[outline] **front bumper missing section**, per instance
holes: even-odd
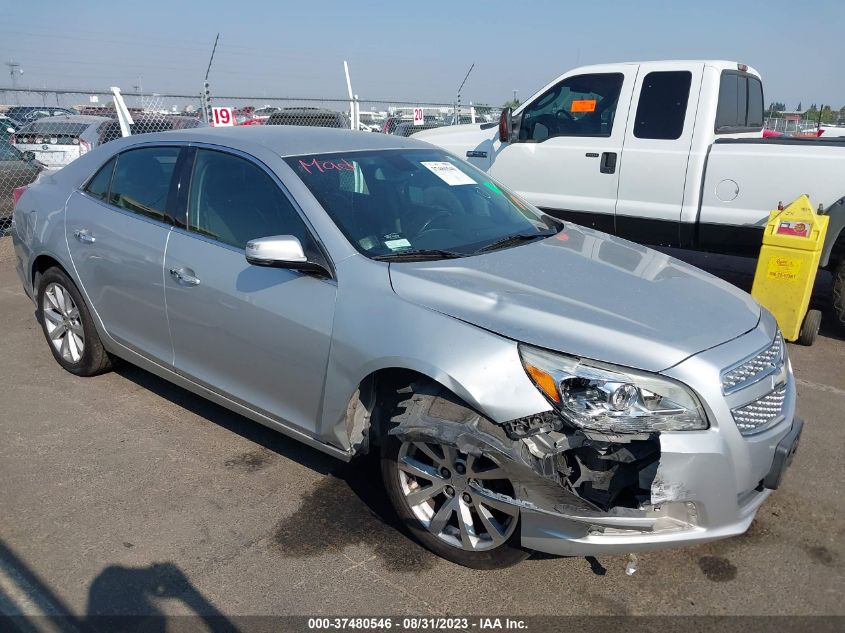
[[[514,497],[499,494],[474,486],[476,495],[489,496],[520,508],[522,545],[530,549],[558,555],[591,555],[623,553],[702,543],[741,534],[748,529],[758,509],[772,491],[761,486],[738,496],[734,510],[711,522],[707,521],[707,502],[693,492],[688,499],[684,494],[662,495],[659,491],[669,485],[662,479],[652,479],[652,498],[634,507],[615,506],[605,509],[581,497],[561,470],[560,454],[590,445],[591,442],[566,444],[573,436],[543,432],[520,439],[509,438],[503,428],[459,404],[436,398],[428,412],[394,418],[399,424],[389,431],[401,440],[448,444],[467,454],[491,456],[506,473],[514,487]],[[794,454],[803,423],[796,418],[791,429],[780,441],[765,486],[779,483]],[[696,478],[721,467],[729,456],[710,453],[693,460],[695,466],[685,473],[673,466],[668,469],[678,480],[685,474]],[[674,465],[687,462],[688,455],[666,455]],[[686,493],[686,486],[677,483],[677,492]]]

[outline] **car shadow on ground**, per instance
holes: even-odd
[[[348,546],[366,546],[390,570],[408,572],[432,567],[441,560],[414,541],[392,509],[381,482],[380,464],[376,452],[359,457],[348,463],[343,462],[190,392],[135,366],[122,362],[114,370],[122,377],[172,403],[260,446],[263,450],[252,450],[225,462],[226,466],[254,470],[265,468],[263,454],[268,452],[298,463],[322,475],[322,479],[302,495],[299,507],[293,514],[280,518],[270,533],[271,548],[277,553],[288,557],[303,558],[321,555],[332,550],[341,552]]]
[[[118,631],[155,633],[173,630],[173,622],[162,609],[164,601],[178,601],[191,615],[191,631],[209,631],[215,633],[234,633],[239,629],[192,584],[185,574],[173,563],[157,563],[144,567],[106,566],[90,583],[85,614],[74,614],[61,597],[4,542],[0,539],[0,572],[6,577],[0,596],[0,629],[27,632],[44,630],[45,621],[50,623],[47,628],[65,633]],[[178,616],[184,625],[185,616]]]

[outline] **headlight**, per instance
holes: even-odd
[[[708,428],[706,417],[695,395],[684,385],[658,375],[566,356],[520,344],[519,349],[523,364],[530,378],[563,417],[578,427],[603,432],[622,433],[699,430]]]

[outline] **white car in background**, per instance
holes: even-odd
[[[91,128],[95,128],[113,119],[106,117],[84,115],[49,116],[34,121],[19,129],[10,140],[21,152],[32,151],[37,160],[49,168],[58,169],[70,163],[92,147],[79,137]]]

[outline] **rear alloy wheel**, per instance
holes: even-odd
[[[58,283],[49,283],[45,288],[43,295],[41,308],[44,321],[45,334],[57,353],[67,362],[71,364],[79,363],[83,356],[85,344],[85,337],[81,322],[79,309],[67,289]]]
[[[440,556],[458,564],[479,569],[495,569],[511,566],[525,559],[530,553],[519,546],[519,507],[500,499],[497,495],[514,496],[514,488],[506,474],[494,460],[486,456],[478,457],[464,453],[451,446],[427,442],[402,442],[389,435],[382,446],[382,474],[390,499],[403,522],[421,543]]]
[[[80,376],[92,376],[103,372],[111,367],[111,360],[101,343],[89,311],[74,283],[60,268],[49,268],[39,279],[37,294],[37,313],[44,335],[57,362],[67,371]]]

